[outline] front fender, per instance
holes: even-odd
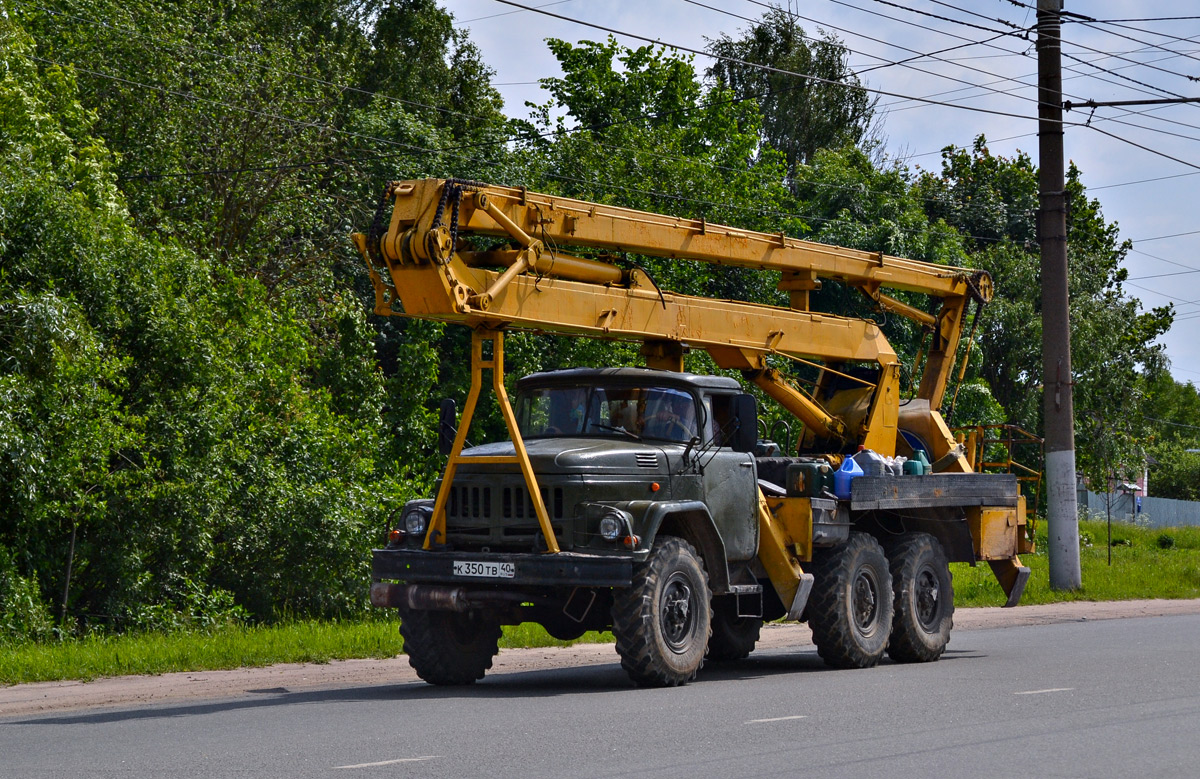
[[[682,538],[692,544],[703,558],[709,576],[710,586],[714,594],[720,594],[728,591],[730,581],[725,544],[706,504],[700,501],[630,501],[619,506],[641,520],[638,523],[641,538],[635,553],[635,559],[643,561],[647,558],[659,535],[669,535]]]

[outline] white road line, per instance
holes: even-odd
[[[404,758],[388,760],[376,762],[337,766],[333,767],[333,770],[344,769],[351,769],[383,766],[403,763],[427,761],[435,758],[437,756],[421,756],[423,757]]]
[[[1075,690],[1072,688],[1050,688],[1048,689],[1014,692],[1015,695],[1029,695],[1059,692]]]
[[[772,718],[756,719],[745,722],[746,725],[752,724],[767,723],[792,720],[797,720],[807,718],[807,715],[791,715],[793,716],[788,716]]]

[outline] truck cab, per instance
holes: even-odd
[[[759,541],[757,476],[753,451],[757,425],[754,401],[733,378],[639,368],[577,369],[532,374],[518,381],[513,405],[518,425],[560,553],[550,556],[522,472],[512,463],[513,441],[498,441],[465,449],[446,499],[444,535],[425,542],[435,500],[421,499],[408,502],[387,546],[373,553],[373,603],[401,608],[411,623],[418,612],[485,609],[505,624],[535,620],[562,639],[612,627],[612,590],[631,587],[636,566],[647,563],[661,535],[685,540],[706,569],[705,598],[738,590],[762,591],[751,572]]]

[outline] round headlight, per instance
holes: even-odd
[[[426,518],[423,512],[414,508],[406,512],[403,519],[406,533],[410,535],[418,535],[423,533],[426,528]]]
[[[599,526],[600,535],[606,540],[612,541],[617,539],[620,535],[622,531],[622,522],[616,517],[612,515],[606,515],[601,520]]]

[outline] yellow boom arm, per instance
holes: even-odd
[[[861,443],[888,455],[894,452],[899,399],[897,357],[874,322],[808,310],[808,295],[824,279],[834,279],[861,291],[884,310],[914,319],[934,334],[918,394],[935,411],[942,402],[969,300],[988,301],[992,290],[988,274],[709,223],[471,182],[428,179],[392,183],[386,190],[374,233],[354,237],[366,259],[376,291],[376,313],[404,315],[490,328],[513,326],[552,332],[645,342],[648,361],[656,367],[682,369],[683,346],[706,349],[721,367],[740,370],[805,423],[812,436],[844,448]],[[616,251],[781,272],[780,288],[789,292],[789,308],[682,295],[660,290],[645,273],[566,253],[566,247]],[[842,363],[876,363],[881,378],[853,392],[853,408],[833,411],[788,383],[765,363],[771,353],[832,366]],[[883,288],[917,292],[942,299],[939,312],[931,314],[882,293]],[[511,248],[476,252],[466,236],[507,238]],[[386,230],[382,229],[383,206],[393,203]],[[951,444],[931,441],[936,457]]]

